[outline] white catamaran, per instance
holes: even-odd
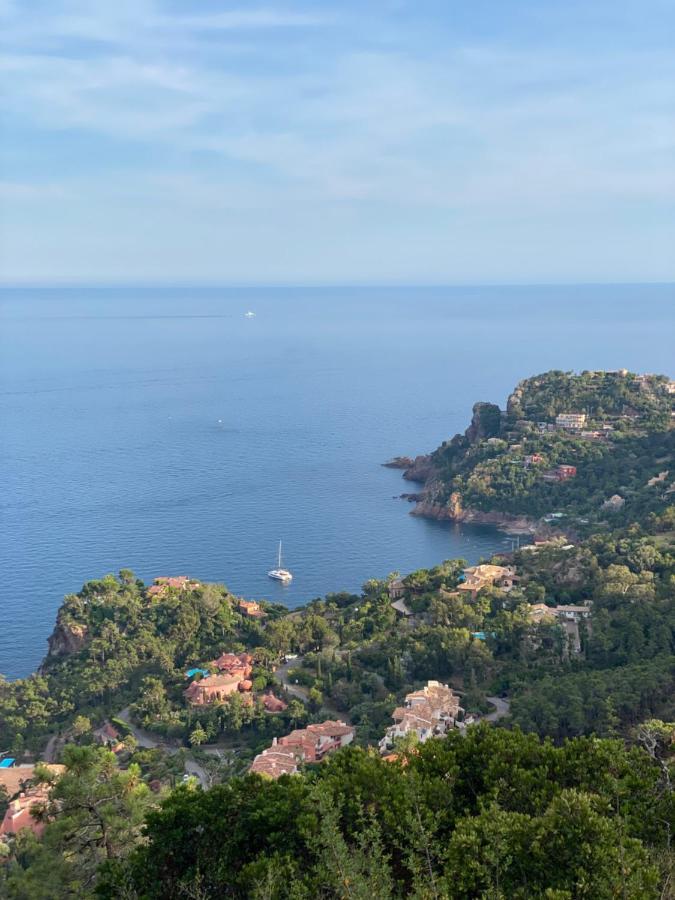
[[[291,581],[293,577],[292,573],[282,567],[282,544],[279,540],[277,567],[268,572],[268,576],[271,578],[285,583]]]

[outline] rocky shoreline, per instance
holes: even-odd
[[[422,499],[417,499],[415,495],[401,495],[410,500],[415,498],[415,506],[411,511],[411,515],[442,521],[451,521],[459,523],[483,525],[492,525],[509,534],[535,534],[541,530],[538,520],[532,519],[525,516],[515,516],[507,513],[493,512],[488,512],[472,509],[464,509],[460,511],[455,511],[449,506]]]
[[[460,497],[454,493],[447,503],[439,503],[434,500],[439,486],[431,455],[419,455],[415,457],[401,455],[381,464],[388,468],[400,469],[404,480],[410,481],[424,485],[420,492],[401,493],[400,498],[415,504],[410,515],[441,521],[493,526],[508,534],[519,535],[532,535],[541,533],[542,527],[538,520],[526,516],[494,511],[485,511],[469,508],[462,508]]]

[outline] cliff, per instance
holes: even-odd
[[[587,524],[607,515],[606,498],[618,494],[659,514],[667,498],[652,489],[654,473],[663,470],[675,451],[675,429],[671,428],[675,407],[670,380],[660,375],[633,375],[623,370],[616,372],[585,372],[578,375],[555,370],[520,381],[509,397],[506,412],[490,402],[475,403],[469,428],[442,443],[432,454],[398,459],[404,479],[422,484],[422,489],[406,498],[417,502],[412,514],[442,520],[488,524],[515,531],[539,530],[538,523],[553,511],[561,511]],[[572,412],[584,413],[584,429],[555,422],[558,415]],[[568,475],[556,477],[563,469]]]
[[[70,622],[59,614],[54,630],[48,640],[48,653],[44,663],[43,668],[54,658],[79,652],[86,645],[88,634],[87,625]]]

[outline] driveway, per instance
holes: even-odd
[[[487,721],[494,722],[509,715],[510,709],[510,701],[507,699],[494,696],[488,696],[487,699],[490,704],[495,707],[494,711],[484,716],[482,720]]]
[[[308,703],[308,689],[289,681],[289,671],[302,666],[302,657],[297,658],[284,663],[275,670],[275,676],[286,689],[289,694],[299,699],[304,703]]]

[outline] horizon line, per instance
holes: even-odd
[[[234,281],[180,279],[160,280],[142,278],[131,280],[73,280],[69,279],[35,280],[0,280],[0,290],[61,289],[90,289],[98,290],[130,288],[168,289],[172,288],[219,289],[299,289],[303,290],[359,288],[366,289],[441,289],[507,287],[511,288],[572,287],[675,286],[675,279],[634,280],[620,281],[613,280],[509,281],[395,281],[263,281]]]

